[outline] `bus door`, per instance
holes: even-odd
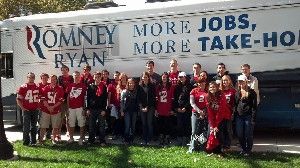
[[[272,86],[268,87],[260,87],[261,102],[258,108],[256,124],[258,128],[273,128],[288,127],[288,128],[292,127],[292,117],[294,108],[291,99],[292,99],[291,88],[288,86],[284,87],[286,86],[281,87],[277,86],[273,87]]]
[[[300,86],[294,86],[290,88],[292,89],[291,90],[293,98],[291,102],[293,103],[293,107],[292,122],[292,128],[300,129]]]

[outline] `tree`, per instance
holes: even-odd
[[[5,160],[12,158],[14,156],[13,153],[13,147],[7,139],[6,136],[4,128],[3,115],[3,108],[2,99],[2,95],[1,78],[0,81],[0,97],[1,95],[0,102],[0,150],[0,160],[6,159]],[[1,45],[1,33],[0,35],[0,47]],[[0,54],[1,52],[1,47],[0,49]]]
[[[2,97],[1,95],[0,102],[0,150],[0,160],[6,160],[12,158],[14,156],[13,153],[13,147],[9,141],[7,140],[4,128],[3,115],[3,108],[2,101]],[[2,94],[1,83],[1,79],[0,82],[0,95]]]
[[[52,13],[68,11],[72,11],[82,9],[86,3],[86,0],[0,0],[0,20],[9,18],[9,15],[12,14],[15,16],[20,16],[21,12],[32,12],[32,14],[43,13]],[[106,0],[97,0],[98,2],[102,2]]]

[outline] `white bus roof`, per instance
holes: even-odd
[[[16,29],[23,28],[27,25],[37,25],[42,27],[45,26],[52,26],[56,25],[61,26],[68,24],[78,24],[85,23],[89,24],[102,23],[112,23],[116,22],[123,21],[137,20],[145,18],[152,18],[160,17],[168,15],[177,15],[189,13],[203,13],[217,11],[223,12],[227,10],[233,10],[251,8],[258,8],[262,7],[271,6],[290,4],[295,4],[300,3],[300,0],[254,0],[250,1],[240,0],[203,0],[199,1],[195,0],[183,0],[179,1],[160,2],[154,3],[144,3],[136,5],[121,6],[117,7],[95,9],[81,10],[65,12],[56,13],[38,14],[28,16],[18,17],[13,18],[5,20],[1,27],[10,27],[9,25],[13,23],[13,28]]]

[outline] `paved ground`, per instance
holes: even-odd
[[[266,152],[276,152],[293,153],[300,154],[300,131],[278,130],[272,130],[256,131],[254,137],[254,144],[253,151]],[[22,140],[22,129],[6,122],[5,127],[7,139],[11,142],[18,140]],[[108,143],[121,143],[121,141],[119,140],[115,140],[107,139]],[[63,135],[61,140],[66,140],[69,138],[65,135]],[[235,150],[239,150],[239,148],[235,145],[233,145],[232,149]],[[77,136],[76,134],[75,139],[75,140],[79,138],[78,134]],[[135,142],[138,143],[140,142]]]

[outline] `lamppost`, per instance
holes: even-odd
[[[0,96],[1,94],[0,103],[0,159],[2,160],[6,160],[14,157],[13,152],[13,147],[9,141],[7,140],[4,128],[3,113],[2,95],[1,79],[0,82]],[[1,53],[1,24],[0,26],[0,55]]]

